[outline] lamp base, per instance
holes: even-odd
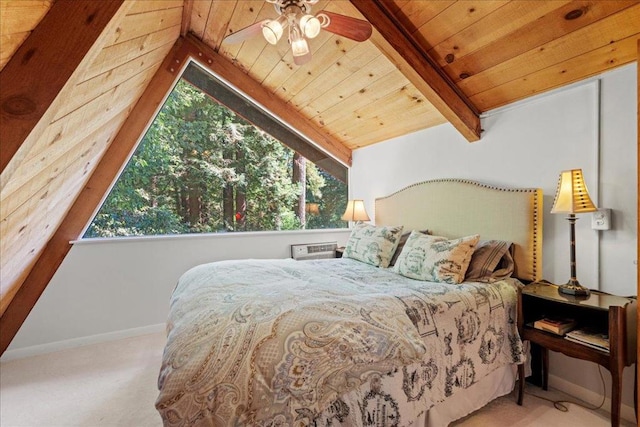
[[[578,281],[574,279],[570,279],[568,283],[563,285],[559,285],[558,290],[560,293],[572,295],[577,296],[589,296],[590,290],[580,285]]]

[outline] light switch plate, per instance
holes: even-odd
[[[604,209],[600,209],[592,213],[592,229],[597,230],[609,230],[611,226],[611,209],[606,208]]]

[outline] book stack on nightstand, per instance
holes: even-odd
[[[575,319],[566,318],[548,317],[544,317],[534,322],[534,328],[553,333],[559,335],[564,335],[568,332],[572,330],[576,327],[577,323]]]

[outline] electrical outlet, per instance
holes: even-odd
[[[609,230],[611,226],[611,209],[599,209],[592,213],[592,229],[597,230]]]

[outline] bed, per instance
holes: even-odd
[[[160,393],[155,404],[166,426],[445,426],[514,388],[517,366],[525,362],[525,352],[517,331],[516,313],[517,287],[541,277],[542,193],[540,189],[504,189],[465,180],[445,179],[418,183],[375,201],[375,225],[357,224],[341,259],[306,261],[282,260],[244,260],[216,262],[195,267],[181,277],[173,293],[167,327],[168,337],[158,381]],[[491,269],[493,276],[469,278],[473,258],[485,242],[509,242],[509,249]],[[414,256],[425,249],[440,259],[427,267]],[[453,262],[445,256],[457,253],[465,262]],[[399,255],[393,267],[387,267],[396,251]],[[500,269],[509,263],[509,275]]]

